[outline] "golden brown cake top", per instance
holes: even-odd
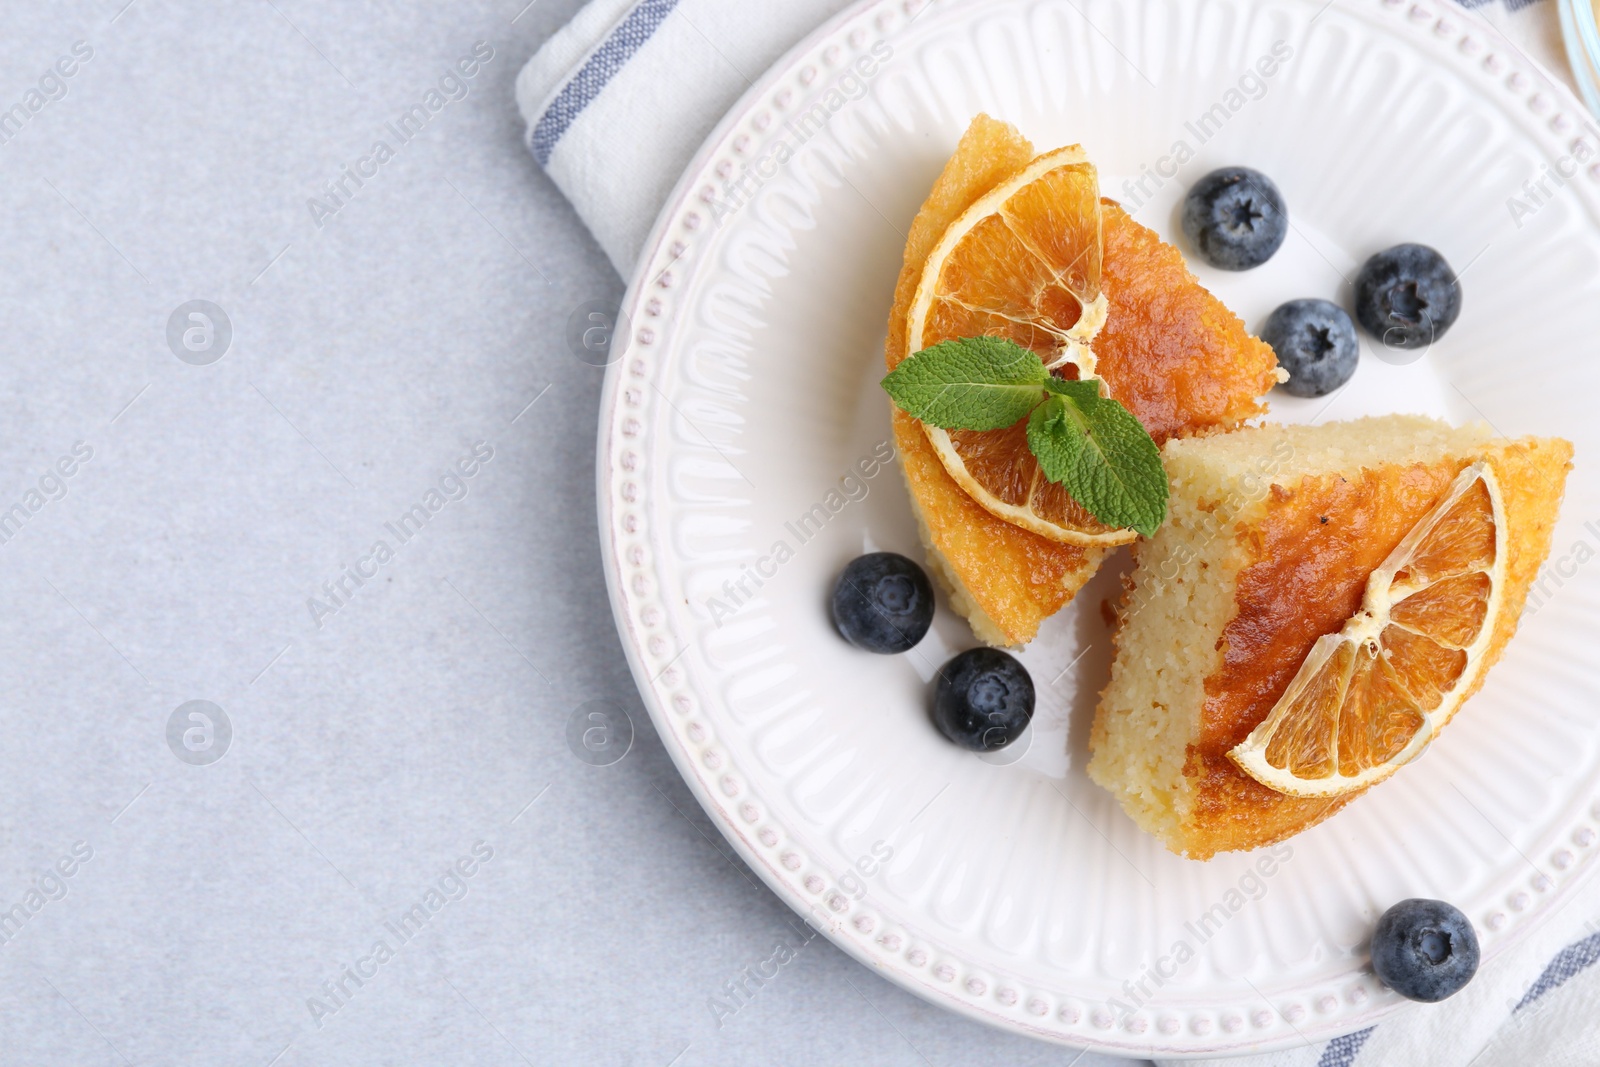
[[[1270,347],[1249,333],[1240,319],[1197,281],[1178,250],[1132,219],[1116,202],[1106,200],[1103,207],[1104,249],[1102,264],[1103,285],[1109,304],[1107,322],[1093,342],[1098,372],[1111,394],[1135,414],[1159,445],[1172,436],[1187,436],[1215,429],[1230,429],[1267,410],[1261,399],[1278,382],[1276,357]]]

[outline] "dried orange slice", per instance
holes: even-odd
[[[1095,357],[1089,345],[1106,321],[1108,304],[1101,287],[1102,225],[1097,173],[1080,146],[1070,146],[1041,155],[974,203],[950,225],[929,256],[907,316],[907,351],[914,353],[943,341],[983,335],[1005,337],[1038,353],[1055,374],[1072,379],[1095,378]],[[1132,542],[1135,532],[1104,525],[1043,474],[1027,443],[1025,418],[1012,428],[990,431],[949,431],[926,424],[922,427],[947,471],[977,503],[1001,519],[1060,543],[1106,546]]]
[[[1480,461],[1463,469],[1441,501],[1406,536],[1368,580],[1361,609],[1338,632],[1319,638],[1270,714],[1228,755],[1246,774],[1279,793],[1305,797],[1335,796],[1362,789],[1385,779],[1418,755],[1449,721],[1484,670],[1506,587],[1506,522],[1500,489],[1492,467]]]

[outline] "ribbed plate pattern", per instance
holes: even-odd
[[[625,303],[635,330],[627,355],[610,369],[600,431],[601,525],[618,624],[656,727],[703,804],[766,881],[848,951],[938,1003],[1021,1032],[1135,1054],[1196,1054],[1293,1044],[1359,1028],[1398,1003],[1365,969],[1364,938],[1380,910],[1404,895],[1444,896],[1469,911],[1492,955],[1553,906],[1593,864],[1600,816],[1600,658],[1592,654],[1600,621],[1600,505],[1599,363],[1592,357],[1600,298],[1600,138],[1565,91],[1555,90],[1472,14],[1451,7],[1369,0],[1101,0],[880,2],[856,8],[820,31],[757,84],[707,143],[664,212]],[[1547,593],[1485,688],[1420,762],[1282,850],[1267,877],[1258,853],[1184,862],[1141,833],[1083,773],[1088,727],[1110,660],[1101,602],[1117,594],[1122,555],[1022,655],[1041,691],[1032,740],[1020,760],[986,762],[947,746],[926,721],[930,679],[941,661],[975,642],[948,611],[918,650],[892,659],[853,652],[830,631],[825,602],[836,572],[863,549],[920,550],[898,469],[876,466],[889,440],[886,404],[875,383],[904,230],[967,121],[980,109],[1017,123],[1042,149],[1080,140],[1101,167],[1104,189],[1171,240],[1181,191],[1213,166],[1243,162],[1268,172],[1286,193],[1295,230],[1272,263],[1247,275],[1198,274],[1254,327],[1282,300],[1305,295],[1348,300],[1348,279],[1367,254],[1404,239],[1435,244],[1462,271],[1466,309],[1450,335],[1417,364],[1392,367],[1368,350],[1354,384],[1331,402],[1274,398],[1274,417],[1306,421],[1402,410],[1486,420],[1506,434],[1562,433],[1578,447]],[[1293,53],[1270,78],[1240,81],[1280,41]],[[1547,163],[1571,174],[1532,200]],[[1195,154],[1173,174],[1178,141]]]

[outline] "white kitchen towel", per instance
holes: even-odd
[[[536,159],[572,202],[620,274],[626,279],[663,203],[704,139],[756,78],[812,30],[854,0],[593,0],[536,53],[517,78],[516,99],[528,126],[528,144]]]
[[[664,201],[706,136],[752,82],[805,35],[854,0],[593,0],[537,52],[517,78],[516,97],[528,127],[528,148],[574,205],[621,275],[627,278]],[[1600,1017],[1590,1009],[1600,991],[1600,910],[1600,879],[1595,879],[1531,936],[1483,970],[1466,991],[1440,1005],[1407,1007],[1370,1030],[1284,1053],[1214,1062],[1231,1067],[1467,1067],[1523,1067],[1528,1063],[1600,1065]],[[1462,16],[1483,21],[1488,29],[1570,86],[1552,0],[1464,0]]]

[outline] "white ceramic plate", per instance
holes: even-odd
[[[849,953],[932,1001],[1010,1030],[1141,1056],[1260,1050],[1361,1029],[1400,1003],[1366,969],[1365,937],[1385,906],[1408,895],[1449,898],[1473,917],[1491,958],[1557,904],[1594,862],[1600,814],[1600,657],[1594,654],[1600,598],[1599,466],[1600,172],[1581,110],[1475,17],[1451,6],[1381,0],[1022,0],[877,1],[837,18],[764,77],[713,134],[663,213],[626,301],[632,348],[609,372],[600,432],[601,525],[615,611],[645,702],[686,781],[753,869]],[[1464,312],[1451,333],[1416,364],[1392,366],[1367,349],[1354,382],[1329,403],[1273,396],[1273,417],[1300,421],[1409,410],[1572,438],[1578,455],[1544,593],[1487,686],[1422,760],[1279,852],[1265,874],[1260,852],[1195,863],[1168,854],[1083,775],[1087,733],[1110,653],[1100,602],[1116,594],[1124,553],[1022,655],[1041,692],[1029,746],[986,761],[944,743],[926,720],[931,677],[942,660],[976,642],[948,610],[913,653],[887,658],[852,651],[831,631],[825,605],[835,574],[864,549],[921,554],[900,473],[890,462],[880,347],[907,224],[972,115],[982,109],[1018,124],[1041,149],[1082,141],[1100,166],[1104,187],[1170,240],[1183,189],[1219,164],[1255,165],[1284,190],[1295,229],[1271,263],[1247,274],[1196,273],[1254,328],[1278,302],[1303,295],[1348,300],[1348,277],[1368,254],[1406,239],[1434,244],[1463,272]],[[1550,163],[1570,177],[1530,189]]]

